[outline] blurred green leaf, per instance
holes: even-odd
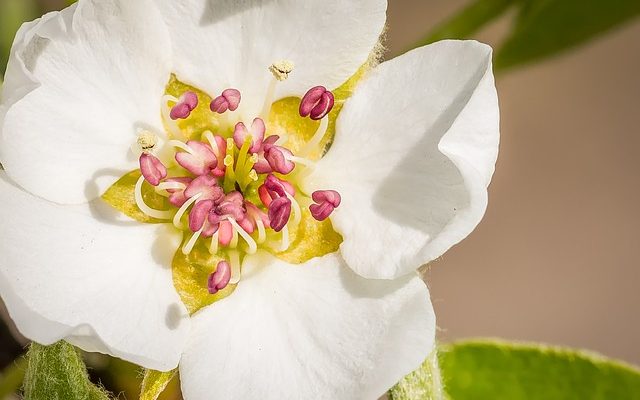
[[[415,48],[441,40],[446,39],[468,39],[481,28],[504,13],[517,0],[476,0],[449,19],[439,25],[424,38],[411,48]]]
[[[0,4],[0,75],[4,75],[10,49],[16,32],[23,22],[34,19],[38,16],[38,8],[35,2],[31,0],[3,0]]]
[[[586,41],[635,17],[640,15],[640,0],[522,0],[522,6],[512,32],[496,55],[495,65],[496,69],[506,69],[541,59],[565,50]]]
[[[92,384],[89,379],[86,368],[77,350],[71,344],[61,341],[50,346],[43,346],[32,342],[28,354],[28,366],[25,377],[24,388],[25,400],[108,400],[109,397],[104,390]]]
[[[11,364],[4,369],[0,374],[0,399],[6,399],[17,391],[22,385],[27,365],[27,359],[24,357],[19,357]]]
[[[595,355],[576,351],[539,346],[490,341],[472,341],[442,346],[439,357],[445,388],[451,400],[494,400],[498,399],[519,400],[611,400],[615,399],[636,400],[640,399],[640,371],[630,366]]]

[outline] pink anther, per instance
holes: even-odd
[[[167,170],[160,160],[151,154],[147,153],[143,153],[140,157],[139,161],[140,169],[146,181],[150,184],[154,186],[158,186],[161,181],[167,176]]]
[[[246,220],[253,220],[255,224],[260,220],[265,227],[270,227],[270,221],[267,214],[255,205],[249,201],[245,201],[245,205],[249,218],[246,218]]]
[[[331,190],[322,190],[320,191],[315,191],[312,195],[313,201],[318,204],[312,204],[309,208],[313,217],[318,221],[322,221],[329,217],[332,212],[341,204],[341,196],[337,191]]]
[[[292,196],[295,196],[295,188],[288,182],[284,180],[279,179],[270,173],[265,180],[265,183],[259,187],[258,192],[260,198],[263,204],[267,207],[269,207],[272,201],[280,197],[286,197],[287,193]]]
[[[189,117],[192,111],[197,107],[198,103],[198,97],[196,93],[191,91],[187,91],[182,95],[178,101],[172,108],[170,112],[170,118],[173,120],[181,119],[185,119]]]
[[[254,232],[255,230],[255,223],[252,219],[248,218],[244,218],[243,220],[239,221],[238,220],[238,224],[242,227],[243,230],[250,234]]]
[[[213,151],[209,145],[198,141],[188,141],[187,145],[193,152],[193,154],[186,152],[180,152],[176,153],[175,158],[178,164],[193,174],[198,176],[206,174],[215,169],[218,165],[218,161]]]
[[[325,117],[333,108],[335,99],[333,93],[322,86],[316,86],[308,91],[302,99],[299,108],[299,114],[303,117],[309,116],[313,120],[319,120]]]
[[[219,227],[218,234],[219,244],[223,246],[228,246],[233,239],[233,227],[229,221],[225,220],[219,223]]]
[[[244,208],[244,198],[240,192],[235,191],[226,195],[220,204],[218,204],[214,213],[222,217],[228,217],[232,218],[237,221],[243,221],[246,211]]]
[[[285,175],[290,173],[295,167],[295,162],[290,161],[289,157],[293,156],[292,152],[284,147],[268,144],[264,146],[264,158],[268,163],[272,171],[280,173]]]
[[[217,265],[216,270],[209,276],[208,281],[208,290],[210,294],[214,294],[223,289],[229,284],[231,276],[231,269],[230,264],[226,261],[220,261]]]
[[[280,197],[273,200],[270,204],[268,210],[268,216],[271,223],[271,227],[274,231],[279,232],[285,227],[289,220],[291,213],[291,202],[288,198],[284,197]]]
[[[214,200],[205,200],[196,203],[191,210],[189,214],[189,228],[192,232],[196,232],[203,228],[204,225],[210,212],[214,206]]]
[[[251,146],[249,149],[249,153],[258,153],[262,147],[266,127],[264,121],[260,118],[255,118],[252,123],[250,132],[246,127],[244,123],[240,122],[235,126],[234,134],[233,136],[234,142],[238,148],[241,148],[247,136],[251,135]]]
[[[217,97],[211,102],[210,107],[211,111],[221,114],[227,111],[227,110],[234,111],[238,108],[241,100],[241,94],[238,90],[234,89],[225,89],[221,95]]]
[[[252,168],[259,174],[265,174],[269,173],[274,172],[268,161],[265,157],[266,149],[270,146],[275,145],[280,138],[278,135],[271,135],[264,139],[262,146],[262,152],[257,153],[258,159]]]
[[[200,202],[206,200],[213,200],[216,205],[224,198],[224,191],[218,184],[217,179],[211,175],[208,174],[199,176],[189,183],[183,194],[188,198],[201,194],[198,200]]]
[[[226,167],[224,164],[224,160],[226,153],[227,144],[226,139],[218,135],[213,136],[215,145],[211,146],[213,152],[217,159],[217,164],[216,168],[212,170],[212,174],[217,177],[223,177],[225,174]]]
[[[164,181],[167,182],[174,182],[183,184],[185,187],[181,189],[165,189],[169,194],[169,202],[176,207],[180,208],[188,199],[184,193],[189,184],[192,182],[192,178],[186,177],[176,177],[174,178],[169,178]]]

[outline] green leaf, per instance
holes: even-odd
[[[446,391],[451,400],[494,400],[498,399],[519,400],[611,400],[616,399],[635,400],[640,399],[640,370],[633,367],[592,354],[571,350],[535,345],[518,344],[492,341],[472,341],[442,346],[439,357]]]
[[[444,398],[437,354],[435,350],[425,361],[420,368],[406,377],[390,390],[389,397],[392,400],[440,400]]]
[[[501,15],[512,5],[515,3],[515,0],[476,0],[449,19],[439,25],[416,44],[412,48],[423,46],[444,39],[465,39],[469,38],[481,28]]]
[[[165,389],[172,379],[175,377],[177,370],[173,370],[168,372],[162,372],[151,370],[146,370],[144,376],[139,400],[157,400],[160,395]]]
[[[495,62],[496,69],[505,69],[544,58],[565,50],[584,42],[633,18],[640,14],[640,0],[521,0],[523,5],[513,31],[497,54]]]
[[[31,344],[28,354],[28,366],[25,377],[24,388],[25,400],[109,400],[109,397],[104,390],[92,384],[89,379],[86,368],[77,350],[68,343],[61,341],[50,346],[43,346],[35,343]]]

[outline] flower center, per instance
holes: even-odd
[[[235,112],[241,104],[242,94],[236,89],[226,88],[209,103],[210,120],[216,120],[195,136],[186,134],[182,127],[190,122],[201,99],[195,91],[186,91],[179,97],[167,95],[162,98],[162,113],[168,136],[164,141],[151,132],[141,131],[131,150],[138,154],[141,175],[135,186],[135,200],[138,208],[149,217],[167,221],[186,234],[180,252],[189,256],[198,242],[205,242],[209,253],[219,255],[221,259],[214,272],[209,275],[207,285],[209,293],[214,294],[241,279],[241,258],[262,248],[275,252],[287,251],[291,245],[290,231],[299,230],[303,220],[303,203],[317,223],[326,219],[340,204],[340,194],[332,190],[323,190],[308,194],[301,190],[305,178],[316,165],[309,155],[317,149],[326,134],[329,122],[327,116],[334,106],[334,95],[321,85],[309,90],[299,103],[299,116],[321,122],[315,133],[296,154],[287,146],[288,136],[271,134],[268,120],[278,83],[286,79],[293,70],[293,64],[288,61],[280,61],[269,68],[273,75],[261,113],[249,123],[241,122]],[[155,209],[146,202],[144,191],[144,185],[152,185],[155,196],[163,196],[171,207],[167,209]]]

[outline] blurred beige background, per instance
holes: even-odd
[[[502,135],[501,152],[490,192],[489,208],[483,222],[469,238],[432,264],[428,277],[441,331],[440,338],[446,340],[478,336],[494,336],[587,348],[640,365],[640,262],[640,20],[636,20],[558,58],[498,76],[497,83],[502,113]],[[469,1],[462,0],[390,0],[388,44],[390,55],[397,55],[417,41],[425,28],[443,20]],[[495,46],[509,24],[509,15],[479,34],[476,38]]]

